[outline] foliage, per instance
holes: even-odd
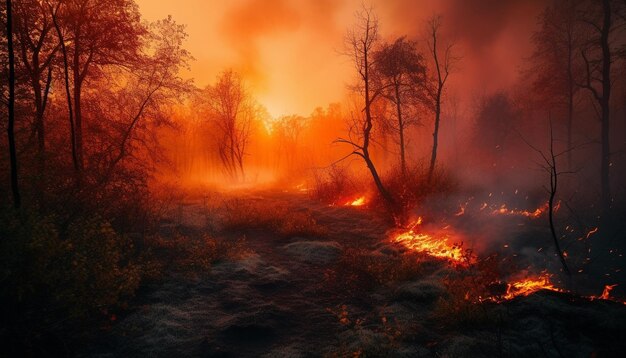
[[[72,321],[124,306],[139,285],[141,275],[139,263],[132,258],[133,244],[129,238],[114,231],[108,222],[97,216],[76,218],[67,223],[61,222],[54,216],[41,214],[34,210],[22,211],[19,215],[9,210],[2,210],[0,221],[0,259],[2,267],[0,280],[2,288],[1,297],[8,317],[14,314],[10,310],[20,307],[41,322],[23,322],[20,324],[56,324],[62,318]]]

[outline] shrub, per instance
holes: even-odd
[[[347,167],[335,164],[325,169],[315,171],[313,178],[314,182],[312,186],[311,195],[315,199],[330,203],[334,203],[347,198],[361,195],[366,192],[368,186],[363,180],[359,180],[354,174],[349,171]]]

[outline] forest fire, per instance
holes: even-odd
[[[393,237],[392,241],[398,243],[411,250],[439,258],[447,259],[457,265],[464,265],[468,263],[468,259],[464,256],[462,245],[450,242],[451,238],[449,234],[445,233],[437,234],[433,235],[421,232],[416,232],[416,228],[422,224],[421,216],[416,222],[411,225],[409,231],[398,234]]]
[[[622,356],[626,350],[626,140],[626,0],[422,0],[404,1],[364,0],[235,0],[5,0],[0,11],[0,309],[0,357],[59,356],[203,356],[261,357],[280,356],[512,356]]]
[[[517,297],[530,295],[541,290],[547,290],[557,292],[564,292],[564,290],[558,288],[551,282],[550,275],[546,273],[542,273],[541,275],[534,277],[530,277],[510,283],[507,286],[506,294],[501,297],[505,300],[510,300]]]

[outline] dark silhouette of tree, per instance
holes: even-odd
[[[601,207],[605,218],[609,212],[612,201],[610,183],[611,152],[610,145],[610,120],[612,80],[611,75],[611,68],[614,56],[611,40],[611,35],[615,29],[615,23],[613,13],[614,0],[602,0],[601,4],[591,1],[581,15],[582,22],[588,26],[592,34],[581,50],[581,55],[584,61],[585,72],[581,86],[589,91],[600,108],[599,114],[601,125],[601,156],[600,160],[601,164],[600,178],[601,182]]]
[[[374,54],[374,58],[378,80],[380,83],[376,85],[381,88],[384,97],[394,105],[396,121],[392,126],[398,134],[400,151],[400,165],[402,174],[406,175],[407,170],[405,149],[406,145],[405,130],[410,126],[419,123],[416,113],[415,107],[424,100],[425,95],[423,91],[426,83],[426,67],[422,56],[417,50],[416,42],[409,41],[404,37],[400,37],[392,43],[385,43]]]
[[[126,67],[138,57],[142,36],[146,34],[146,30],[140,22],[140,17],[137,6],[132,0],[68,0],[59,2],[56,13],[56,22],[65,43],[65,52],[69,59],[68,64],[71,75],[75,145],[78,170],[82,171],[84,167],[84,152],[82,98],[84,84],[92,77],[96,77],[101,74],[104,68],[108,66],[117,66]]]
[[[555,210],[555,204],[559,186],[559,179],[562,175],[572,173],[568,171],[560,171],[557,166],[559,157],[571,151],[573,148],[569,147],[564,151],[559,153],[555,152],[554,144],[555,142],[551,114],[549,116],[549,130],[550,134],[549,141],[549,149],[547,153],[534,146],[522,137],[522,140],[532,149],[540,155],[544,163],[540,166],[549,174],[549,188],[545,187],[548,194],[548,222],[550,229],[551,237],[555,246],[556,252],[564,272],[567,276],[571,276],[571,272],[566,261],[565,256],[560,244],[554,220]]]
[[[58,22],[58,12],[61,5],[60,1],[54,6],[47,0],[47,5],[50,12],[55,29],[57,33],[59,43],[61,50],[63,61],[63,68],[64,72],[63,74],[64,86],[66,94],[69,127],[70,139],[70,143],[73,167],[76,174],[79,174],[81,168],[79,165],[76,144],[76,136],[72,98],[70,87],[69,57],[64,34]]]
[[[53,62],[59,46],[58,42],[53,39],[54,33],[54,27],[49,10],[43,2],[35,0],[23,0],[18,3],[15,9],[15,29],[17,34],[22,64],[30,83],[33,93],[35,116],[33,131],[37,137],[37,146],[40,160],[44,161],[45,143],[45,125],[44,116],[48,100],[48,96],[53,78]]]
[[[433,112],[435,116],[434,120],[433,143],[428,177],[431,181],[435,168],[437,155],[441,115],[442,111],[442,104],[444,92],[447,81],[455,63],[461,60],[457,57],[453,56],[452,51],[454,44],[450,43],[442,46],[441,31],[442,17],[438,15],[431,18],[428,22],[428,44],[434,67],[433,71],[435,75],[430,86],[430,99]]]
[[[209,120],[217,127],[216,140],[217,149],[221,161],[227,174],[235,181],[245,181],[244,160],[252,131],[252,124],[255,112],[255,105],[239,74],[231,70],[226,70],[219,75],[215,85],[207,87],[204,92],[209,109]]]
[[[9,145],[10,159],[11,185],[12,190],[14,207],[18,210],[21,206],[21,198],[18,179],[18,168],[15,135],[15,75],[15,59],[13,39],[13,21],[12,0],[6,0],[6,13],[7,45],[9,69],[8,87],[9,91],[8,102],[8,121],[7,132]]]
[[[351,129],[351,138],[337,138],[336,143],[345,143],[351,145],[353,150],[348,156],[355,155],[362,158],[370,172],[377,188],[381,196],[390,207],[394,207],[395,201],[383,184],[370,155],[370,148],[372,132],[374,121],[372,113],[372,104],[381,93],[381,91],[373,88],[374,67],[374,49],[378,39],[378,21],[373,12],[372,8],[365,8],[356,14],[357,22],[354,28],[348,31],[346,39],[346,54],[352,58],[359,77],[359,85],[354,88],[363,98],[364,105],[363,109],[364,117],[359,113],[352,116],[354,124]]]
[[[577,18],[581,0],[558,0],[546,8],[540,18],[540,30],[534,33],[532,39],[535,46],[535,50],[531,58],[532,63],[528,73],[533,77],[533,89],[544,106],[552,110],[556,107],[563,110],[566,124],[567,138],[567,148],[573,148],[573,126],[576,94],[580,88],[576,83],[580,78],[582,67],[579,54],[583,35]],[[568,168],[572,167],[572,151],[568,151],[567,158]]]

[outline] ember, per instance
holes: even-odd
[[[532,218],[537,218],[541,216],[545,212],[548,210],[548,205],[547,203],[533,211],[513,209],[508,209],[506,205],[502,204],[499,208],[492,211],[492,214],[499,215],[505,215],[522,216]]]

